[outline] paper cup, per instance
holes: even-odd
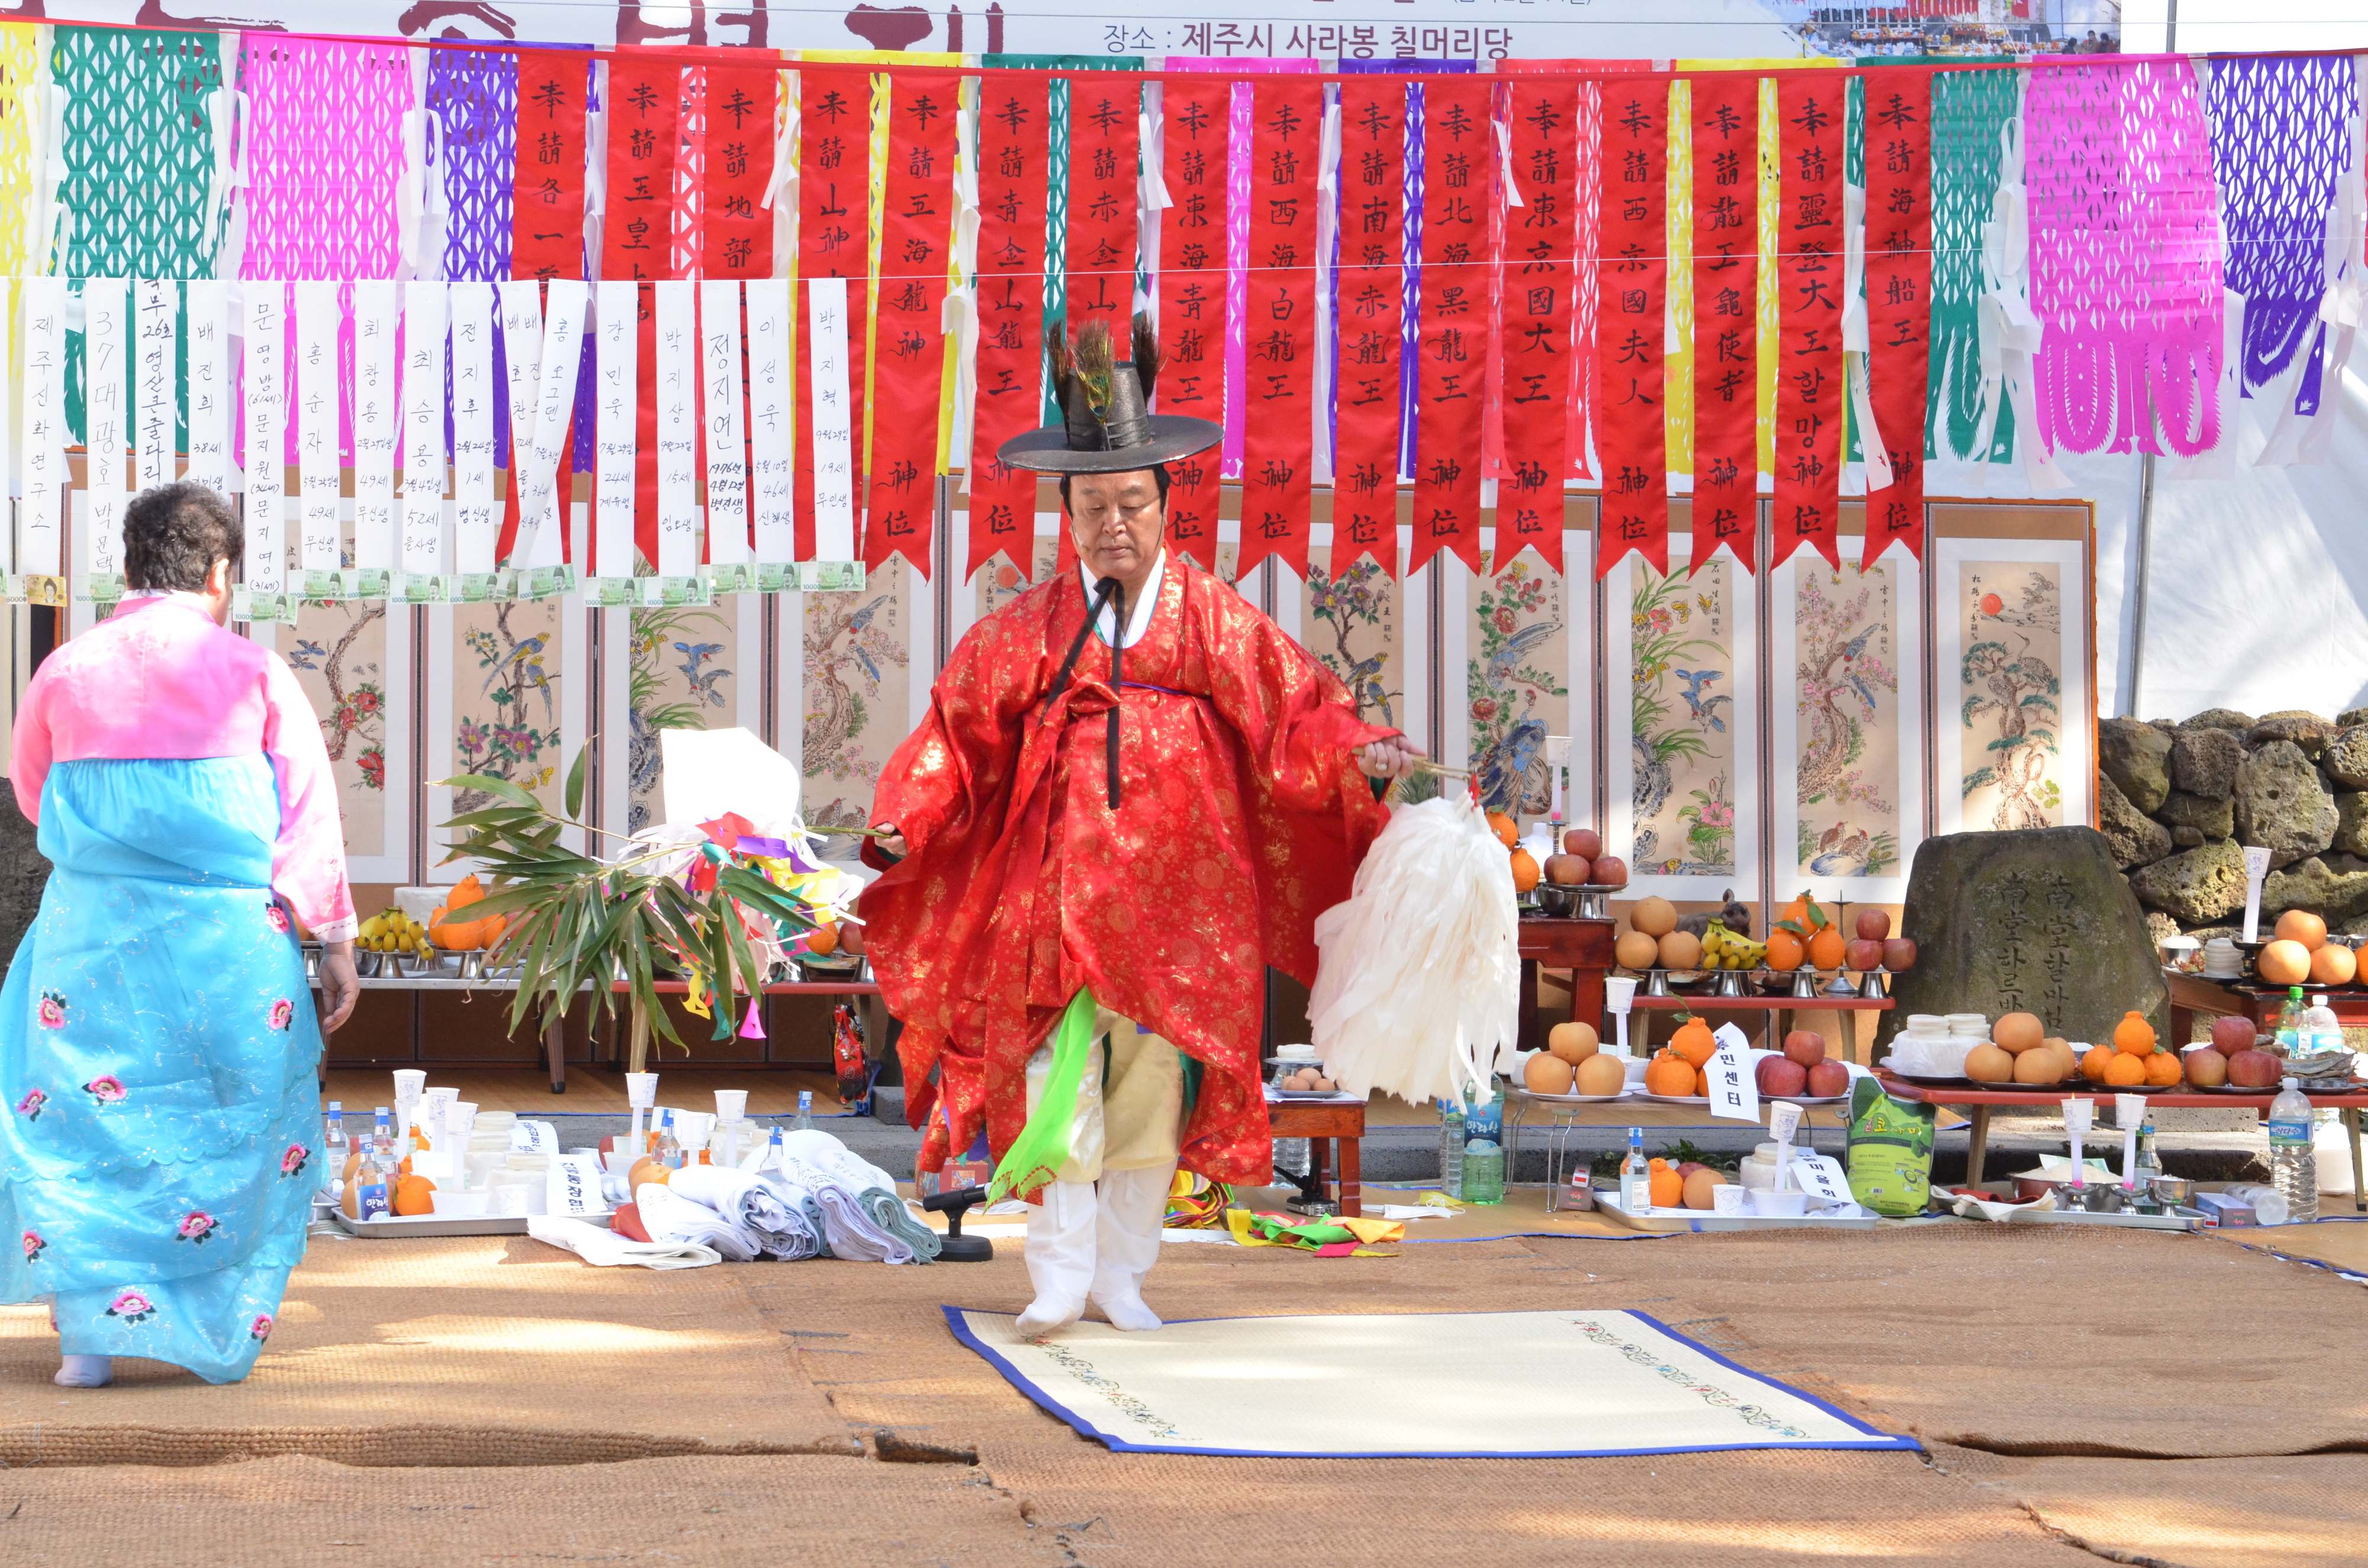
[[[1607,1011],[1623,1017],[1631,1011],[1634,997],[1638,983],[1634,977],[1608,976],[1604,980]]]
[[[658,1074],[652,1073],[627,1073],[626,1076],[630,1108],[646,1110],[655,1107]]]
[[[426,1074],[424,1070],[411,1069],[393,1070],[394,1095],[398,1102],[416,1101],[425,1093]]]
[[[1746,1213],[1749,1197],[1745,1188],[1732,1184],[1723,1184],[1713,1189],[1713,1212],[1722,1215],[1734,1215]]]
[[[726,1121],[737,1121],[745,1119],[749,1090],[715,1090],[716,1114],[719,1119]]]
[[[453,1191],[440,1188],[430,1194],[434,1212],[440,1217],[483,1217],[487,1211],[491,1195],[484,1190]]]

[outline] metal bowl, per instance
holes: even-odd
[[[1563,918],[1576,917],[1579,912],[1581,894],[1576,887],[1540,882],[1533,891],[1533,896],[1540,913],[1546,917]]]

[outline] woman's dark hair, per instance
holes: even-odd
[[[228,503],[219,493],[196,483],[179,482],[151,488],[131,498],[124,510],[122,527],[126,582],[134,590],[200,591],[215,561],[236,560],[243,554],[243,525]]]
[[[1172,478],[1166,464],[1152,465],[1151,471],[1154,475],[1159,500],[1164,508],[1169,492]],[[1073,515],[1071,500],[1071,475],[1064,473],[1059,479],[1059,491],[1064,516]]]

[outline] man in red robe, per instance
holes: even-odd
[[[902,1034],[908,1119],[928,1130],[916,1169],[937,1170],[985,1127],[1000,1187],[1034,1197],[1025,1253],[1037,1296],[1018,1326],[1040,1334],[1076,1322],[1090,1301],[1121,1329],[1160,1325],[1141,1298],[1178,1165],[1220,1182],[1264,1184],[1273,1165],[1258,1057],[1267,966],[1312,983],[1315,915],[1349,896],[1356,866],[1387,818],[1366,778],[1404,772],[1416,756],[1396,732],[1362,722],[1343,683],[1230,587],[1164,545],[1167,462],[1216,444],[1221,427],[1205,420],[1146,414],[1157,352],[1138,320],[1133,360],[1120,362],[1094,324],[1054,369],[1066,422],[1007,443],[1004,462],[1059,474],[1079,567],[1024,593],[967,634],[935,684],[930,713],[889,762],[875,797],[870,863],[890,867],[861,897],[866,948]]]

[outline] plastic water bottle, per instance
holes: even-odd
[[[798,1108],[792,1126],[792,1130],[808,1131],[813,1130],[812,1101],[812,1090],[799,1090]]]
[[[1649,1165],[1644,1153],[1641,1126],[1630,1128],[1630,1149],[1620,1171],[1620,1206],[1622,1211],[1631,1215],[1642,1214],[1650,1209],[1650,1180]]]
[[[1463,1199],[1471,1204],[1492,1205],[1502,1203],[1505,1194],[1505,1158],[1501,1145],[1490,1140],[1474,1139],[1467,1143],[1463,1159]]]
[[[664,1111],[654,1156],[660,1165],[669,1169],[679,1169],[684,1164],[683,1151],[675,1132],[672,1110]]]
[[[2312,1108],[2294,1077],[2287,1076],[2270,1108],[2268,1120],[2271,1185],[2287,1201],[2289,1222],[2308,1222],[2317,1219],[2318,1197]]]
[[[2305,1010],[2302,986],[2294,985],[2289,988],[2288,995],[2281,1009],[2274,1035],[2275,1052],[2284,1058],[2302,1054],[2302,1020]]]
[[[1463,1163],[1466,1142],[1464,1114],[1451,1101],[1442,1098],[1439,1101],[1440,1116],[1440,1176],[1441,1190],[1452,1198],[1463,1197]]]
[[[2301,1053],[2305,1056],[2327,1051],[2343,1050],[2342,1026],[2336,1014],[2328,1006],[2325,993],[2312,995],[2309,1006],[2303,1016],[2300,1031]]]

